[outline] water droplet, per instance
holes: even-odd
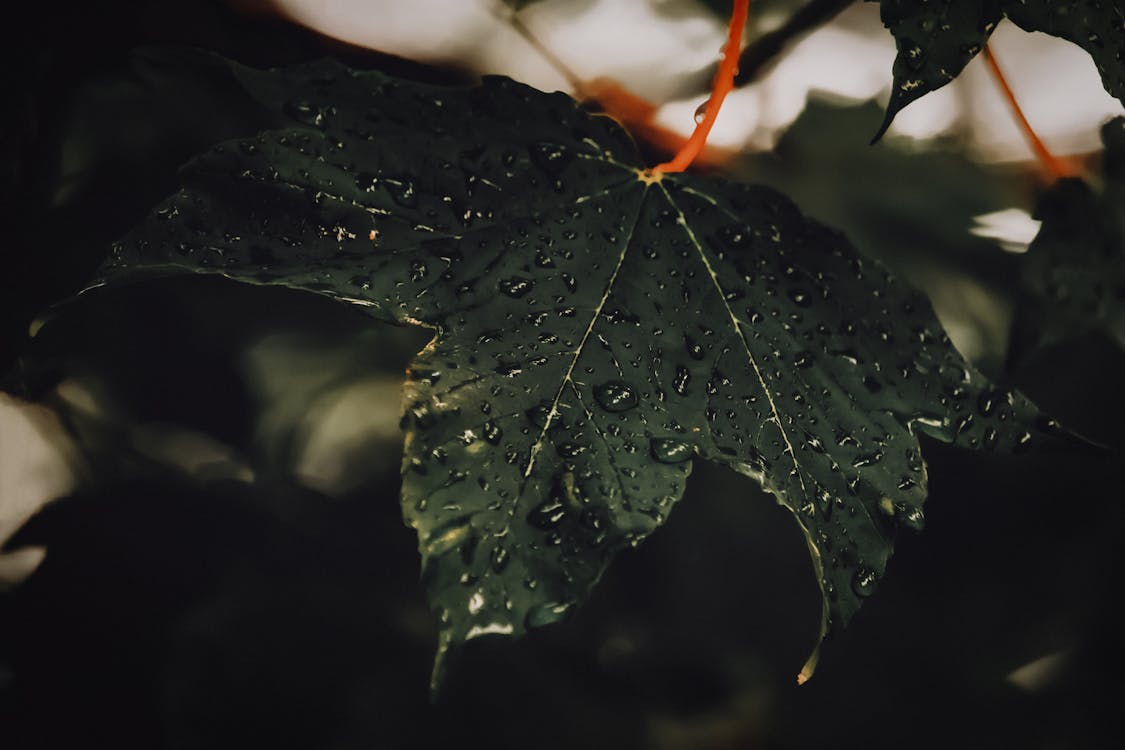
[[[746,249],[750,243],[749,229],[742,225],[737,224],[726,226],[719,230],[718,234],[719,238],[728,249],[735,251]]]
[[[325,113],[317,106],[305,100],[288,102],[283,105],[283,109],[288,115],[301,122],[314,125],[319,127],[323,122]]]
[[[512,277],[512,278],[501,280],[498,285],[500,291],[508,296],[515,298],[520,298],[530,292],[534,287],[534,281],[523,277]]]
[[[528,515],[527,520],[531,525],[544,530],[552,529],[558,526],[564,519],[566,515],[566,510],[562,503],[553,498],[545,501],[536,506]]]
[[[546,402],[541,402],[526,411],[526,415],[533,425],[539,428],[546,427],[550,418],[551,411],[550,404]]]
[[[530,608],[525,618],[525,626],[530,629],[540,628],[557,623],[565,619],[572,609],[572,603],[556,602],[550,602]]]
[[[705,355],[705,352],[702,346],[689,334],[685,334],[685,347],[688,354],[692,359],[698,361],[704,359]]]
[[[611,412],[623,412],[635,407],[638,402],[638,397],[635,391],[627,384],[617,381],[613,381],[594,387],[594,393],[595,399],[604,410]]]
[[[586,447],[578,444],[568,442],[564,442],[556,446],[556,451],[559,456],[563,458],[574,458],[580,455],[586,451]]]
[[[503,546],[497,545],[492,551],[490,556],[492,569],[497,573],[501,573],[507,566],[510,560],[510,556],[507,549]]]
[[[657,438],[650,441],[650,451],[653,458],[662,463],[670,464],[681,463],[691,458],[694,448],[689,444],[679,440],[668,438]]]
[[[393,201],[404,208],[411,208],[417,206],[417,197],[413,182],[405,178],[383,178],[382,182],[385,186]]]
[[[482,427],[482,431],[486,441],[493,445],[498,445],[503,434],[501,428],[491,421],[487,421]]]
[[[920,70],[926,64],[926,55],[924,49],[915,43],[904,39],[900,42],[903,55],[908,67],[915,71]]]
[[[696,124],[702,123],[706,116],[707,108],[710,103],[710,99],[706,100],[698,106],[694,113],[694,120]]]
[[[991,416],[996,408],[996,394],[989,390],[985,390],[976,401],[976,405],[980,410],[981,416],[986,417]]]
[[[883,454],[880,452],[875,452],[870,454],[859,456],[852,461],[852,465],[856,468],[861,468],[878,463],[881,459]]]
[[[563,144],[542,141],[533,145],[529,151],[532,162],[541,169],[553,176],[558,176],[571,162],[574,158],[573,152]]]
[[[801,307],[810,307],[812,303],[811,297],[805,290],[799,289],[791,289],[788,294],[791,300],[797,305]]]
[[[410,413],[414,420],[415,427],[423,430],[432,427],[437,421],[437,417],[429,408],[425,403],[419,402],[410,407]]]
[[[676,393],[681,396],[685,395],[691,378],[690,372],[685,368],[678,365],[673,382],[673,387]]]
[[[852,579],[852,588],[856,595],[862,597],[870,597],[874,592],[878,582],[878,575],[875,570],[862,564],[855,572]]]
[[[914,531],[920,532],[924,529],[925,521],[923,511],[919,508],[901,502],[895,504],[895,519],[902,525]]]

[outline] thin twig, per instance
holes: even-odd
[[[743,51],[739,60],[739,72],[735,79],[735,86],[741,86],[750,83],[797,37],[827,23],[856,0],[811,0],[797,10],[778,28],[766,33],[750,42]]]
[[[566,64],[538,39],[515,13],[509,13],[506,17],[507,21],[514,30],[530,44],[543,59],[562,76],[576,93],[582,92],[583,86],[582,81]]]
[[[1046,147],[1025,116],[996,59],[987,43],[984,48],[983,54],[996,82],[1006,99],[1021,130],[1044,169],[1054,180],[1073,175],[1074,171],[1063,161],[1058,158]]]

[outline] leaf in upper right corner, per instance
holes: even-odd
[[[1032,352],[1093,331],[1100,331],[1125,348],[1125,117],[1117,117],[1103,127],[1105,184],[1100,194],[1084,181],[1076,179],[1062,179],[1042,196],[1036,214],[1043,225],[1024,258],[1021,293],[1012,334],[1010,361],[1019,362]]]
[[[885,132],[898,112],[912,102],[952,81],[983,47],[1002,16],[1000,0],[946,0],[942,2],[920,2],[916,0],[880,0],[881,19],[895,38],[898,51],[893,67],[892,92],[884,120],[874,140],[878,140]]]
[[[1100,74],[1106,91],[1125,103],[1125,5],[1103,0],[891,0],[880,0],[881,18],[896,40],[898,52],[893,67],[893,87],[884,120],[874,140],[882,136],[900,110],[912,102],[952,81],[983,48],[998,22],[1006,16],[1026,31],[1042,32],[1074,43],[1090,54]]]
[[[1003,13],[1024,30],[1043,32],[1072,42],[1090,54],[1101,76],[1105,90],[1125,104],[1125,5],[1118,1],[1100,0],[1003,0]]]

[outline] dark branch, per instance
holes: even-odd
[[[743,51],[739,61],[739,72],[735,79],[735,86],[745,85],[755,80],[759,75],[785,48],[793,40],[803,34],[829,21],[856,0],[810,0],[790,16],[782,26],[751,41]]]

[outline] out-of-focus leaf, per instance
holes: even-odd
[[[1042,221],[1041,230],[1025,254],[1022,275],[1022,291],[1012,337],[1011,360],[1017,363],[1035,350],[1093,331],[1100,331],[1125,348],[1125,118],[1119,116],[1102,127],[1102,135],[1105,146],[1105,187],[1100,193],[1080,179],[1062,179],[1044,194],[1037,208],[1036,218]]]
[[[542,0],[501,0],[502,3],[514,12],[518,12],[528,6],[539,2]]]
[[[668,518],[697,455],[753,477],[790,509],[805,531],[824,594],[824,625],[847,622],[884,574],[897,524],[919,529],[927,484],[917,433],[984,449],[1022,448],[1032,441],[1038,411],[1020,394],[992,386],[954,351],[923,298],[856,253],[842,235],[804,217],[788,199],[773,190],[692,175],[649,175],[626,134],[609,118],[590,116],[563,94],[548,95],[501,77],[469,90],[423,86],[323,62],[268,73],[232,66],[253,97],[294,119],[294,126],[223,145],[197,158],[183,171],[184,187],[116,246],[105,273],[114,278],[140,270],[215,272],[237,280],[307,289],[362,306],[378,319],[433,328],[436,336],[411,365],[405,395],[404,516],[418,530],[424,578],[441,621],[441,648],[491,633],[514,635],[564,618],[584,597],[618,549],[636,545]]]

